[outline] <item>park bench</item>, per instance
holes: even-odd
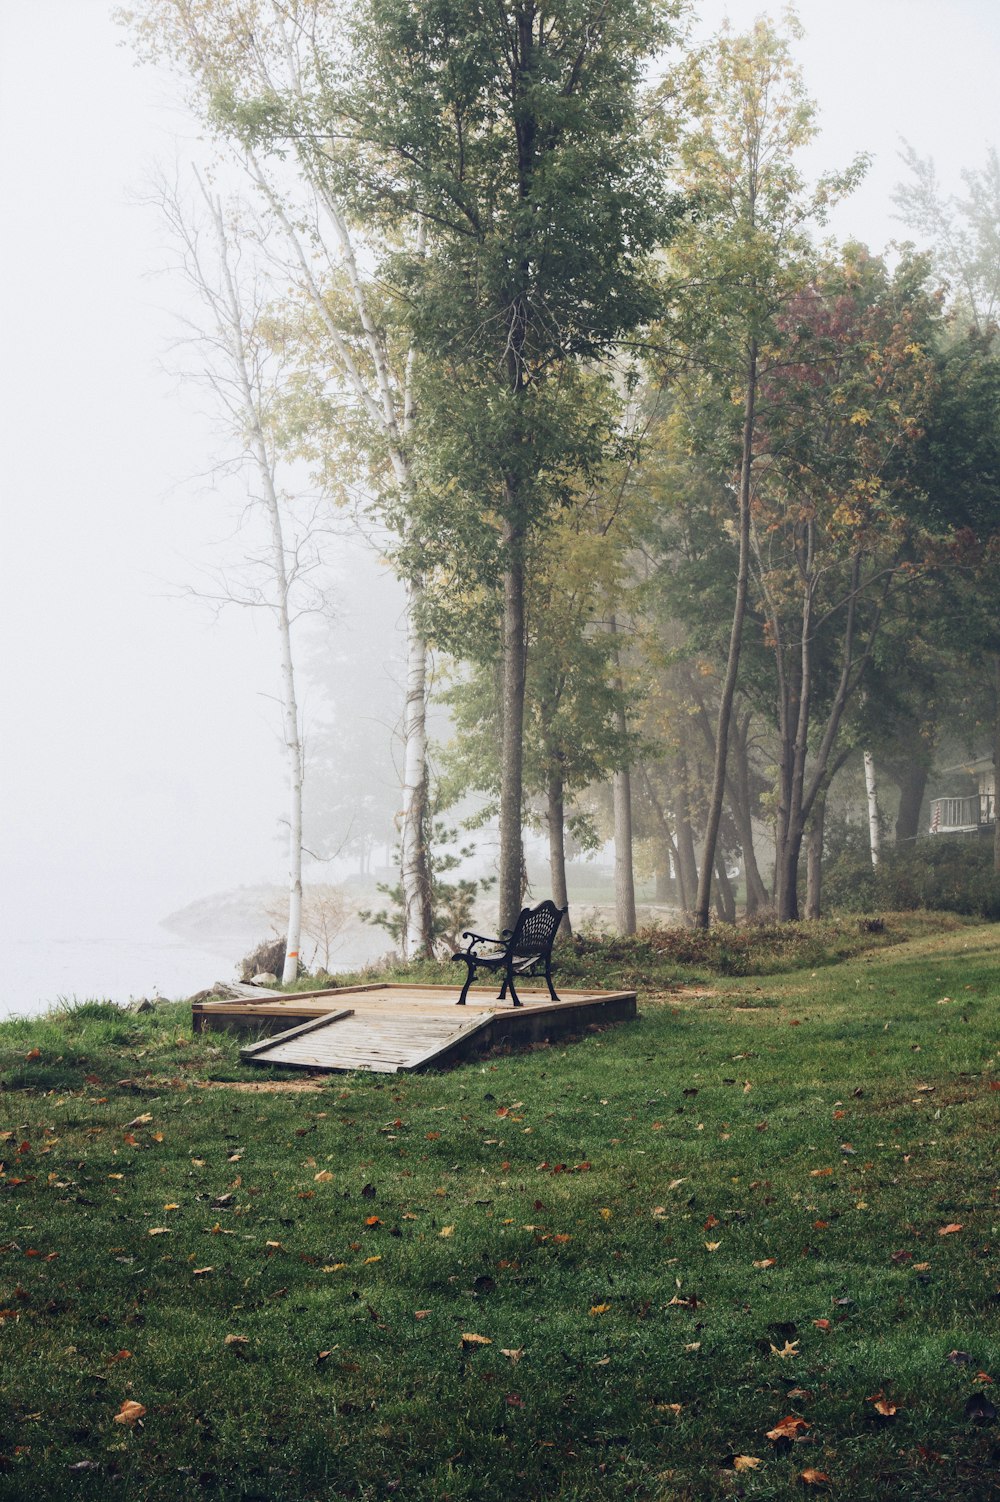
[[[498,999],[503,1001],[509,988],[513,1006],[522,1005],[515,988],[514,976],[527,974],[540,964],[544,964],[544,974],[552,1000],[559,1000],[553,986],[551,974],[551,954],[555,938],[567,908],[558,909],[550,899],[533,908],[523,908],[513,930],[505,929],[499,938],[493,938],[466,931],[461,936],[470,941],[466,949],[452,955],[452,961],[462,961],[469,967],[458,1005],[465,1004],[470,986],[477,970],[504,971],[504,978]],[[499,953],[479,954],[475,950],[478,944],[492,945]]]

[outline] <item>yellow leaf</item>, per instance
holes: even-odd
[[[501,1353],[515,1364],[520,1360],[524,1353],[525,1348],[512,1348],[514,1349],[501,1348]]]
[[[449,1226],[443,1227],[439,1233],[439,1236],[443,1238],[451,1237],[456,1229],[454,1225]]]
[[[706,1250],[712,1253],[718,1250],[721,1245],[721,1241],[714,1242],[706,1242],[705,1244]]]
[[[764,1258],[766,1259],[755,1260],[752,1265],[756,1269],[768,1269],[776,1265],[776,1258]]]
[[[114,1415],[114,1423],[131,1426],[144,1416],[147,1411],[143,1405],[132,1400],[124,1400],[118,1413]]]
[[[334,1175],[328,1170],[322,1170],[314,1175],[314,1181],[317,1182],[323,1183],[332,1181]]]
[[[736,1455],[733,1459],[733,1469],[737,1471],[752,1471],[759,1467],[762,1463],[760,1458],[748,1455]]]
[[[204,1276],[214,1271],[214,1267],[210,1266],[206,1266],[193,1269],[193,1276],[197,1277]]]
[[[178,1203],[170,1202],[164,1205],[163,1207],[165,1211],[174,1211],[179,1209],[180,1205]]]
[[[330,1273],[344,1269],[348,1264],[344,1262],[339,1262],[329,1265],[323,1266],[321,1270],[324,1273]]]
[[[147,1234],[150,1236],[157,1236],[165,1234],[170,1234],[170,1229],[166,1227],[159,1227],[157,1228],[150,1228]]]
[[[382,1260],[381,1255],[376,1255],[364,1259],[363,1265],[367,1265],[376,1263]]]
[[[603,1206],[599,1211],[600,1216],[606,1221],[611,1219],[612,1214],[611,1209]]]
[[[963,1223],[950,1223],[939,1229],[938,1236],[944,1236],[961,1232],[964,1228]]]
[[[492,1339],[475,1333],[462,1333],[460,1340],[463,1348],[473,1348],[492,1344]]]
[[[611,1306],[610,1303],[604,1303],[591,1306],[589,1312],[591,1316],[598,1316],[602,1315],[609,1310]]]

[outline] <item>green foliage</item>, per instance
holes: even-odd
[[[921,909],[952,912],[988,919],[1000,919],[1000,874],[993,870],[993,852],[990,843],[972,838],[933,837],[901,851],[885,851],[876,871],[862,855],[845,855],[827,864],[824,871],[824,890],[830,906],[858,912],[903,911]]]
[[[435,821],[429,846],[429,866],[431,878],[431,937],[436,952],[444,957],[460,947],[460,935],[471,924],[476,900],[494,885],[494,878],[469,879],[465,876],[449,882],[445,877],[474,855],[476,846],[470,844],[454,849],[460,833],[456,828],[448,829],[443,821]],[[379,883],[376,889],[391,902],[391,906],[377,911],[365,910],[358,915],[363,921],[382,927],[401,949],[405,928],[404,894],[401,884],[390,885]]]

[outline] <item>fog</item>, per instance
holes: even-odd
[[[157,925],[167,914],[215,891],[282,882],[285,790],[276,704],[277,657],[268,622],[236,609],[216,613],[186,593],[209,559],[225,560],[241,498],[237,482],[206,483],[221,446],[203,395],[164,366],[188,292],[165,275],[164,232],[154,211],[138,202],[158,162],[168,166],[204,151],[172,77],[135,64],[104,0],[6,0],[0,13],[0,125],[3,141],[0,306],[4,336],[2,422],[2,761],[3,959],[0,1010],[32,1011],[59,995],[183,994],[232,970],[232,941],[170,939]],[[961,167],[979,165],[998,132],[996,89],[1000,58],[994,6],[986,0],[803,0],[798,9],[808,34],[798,48],[810,90],[821,102],[824,136],[812,152],[816,168],[843,165],[860,149],[876,154],[868,180],[833,226],[881,248],[901,231],[890,215],[900,137],[936,159],[943,184],[957,190]],[[304,695],[306,729],[355,714],[390,737],[400,711],[396,657],[401,596],[364,542],[344,535],[333,547],[342,606],[332,623],[311,635]],[[753,19],[759,4],[710,0],[698,7],[704,32],[728,14],[738,27]],[[312,879],[331,880],[350,868],[344,861],[310,871]],[[362,682],[364,703],[345,705],[343,685]]]

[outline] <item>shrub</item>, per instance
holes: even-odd
[[[926,910],[948,911],[989,919],[1000,919],[1000,876],[993,869],[993,853],[991,843],[969,838],[954,839],[938,836],[901,851],[888,851],[875,871],[864,857],[844,855],[824,872],[824,895],[831,906],[854,912]]]

